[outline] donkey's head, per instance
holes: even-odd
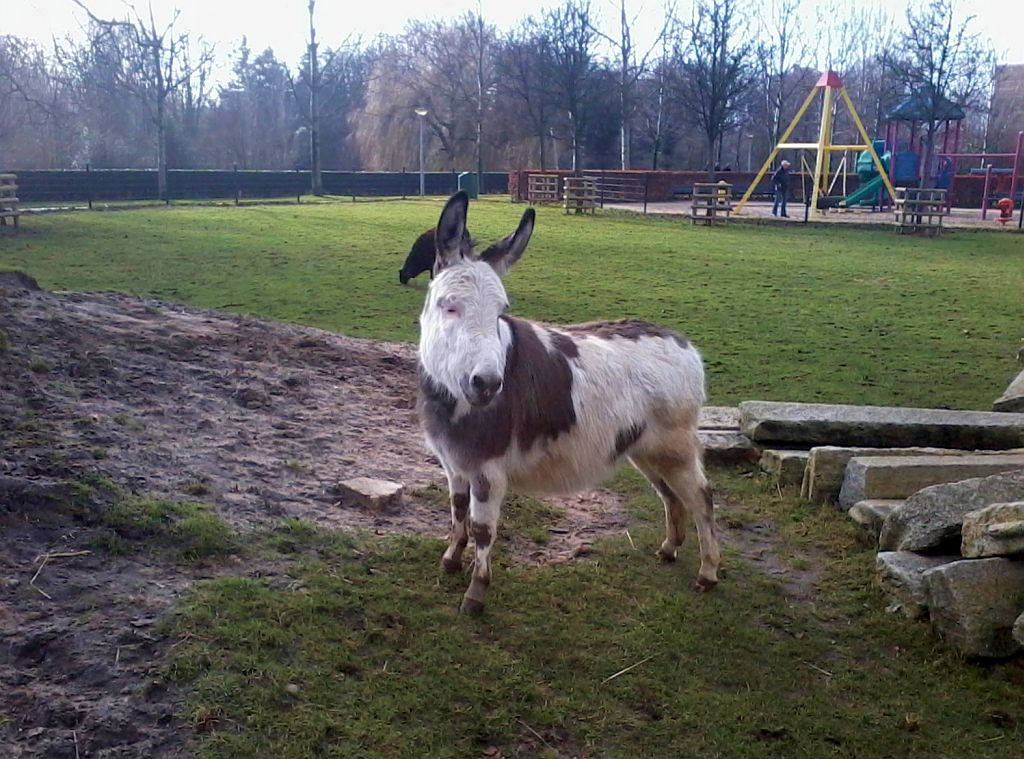
[[[468,200],[465,192],[459,192],[448,200],[441,214],[435,234],[436,248],[434,274],[421,315],[420,362],[426,373],[456,398],[460,398],[475,406],[486,406],[501,391],[508,348],[511,343],[511,329],[500,318],[510,305],[500,277],[515,264],[526,248],[534,227],[535,211],[527,208],[516,231],[486,249],[479,257],[474,255],[466,230]]]

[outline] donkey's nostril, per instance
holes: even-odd
[[[474,374],[471,378],[471,384],[474,390],[482,394],[487,394],[494,395],[500,390],[502,386],[502,381],[501,377],[494,375],[486,375]]]

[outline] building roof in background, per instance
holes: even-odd
[[[914,121],[947,120],[959,121],[966,118],[966,113],[962,108],[946,98],[940,95],[934,99],[934,108],[932,99],[922,93],[918,93],[910,96],[893,109],[889,115],[889,121]]]

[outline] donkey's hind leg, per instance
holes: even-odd
[[[712,491],[704,472],[695,431],[691,441],[670,451],[647,451],[642,455],[631,459],[640,471],[652,481],[666,505],[667,536],[658,554],[664,558],[675,558],[675,546],[681,544],[684,532],[682,512],[688,513],[695,524],[699,542],[701,562],[696,588],[702,591],[717,585],[720,551],[716,533]],[[651,473],[658,478],[651,479]]]
[[[662,500],[665,513],[666,537],[656,553],[659,558],[667,562],[675,561],[678,547],[685,541],[685,531],[684,508],[679,498],[662,477],[660,471],[640,457],[630,457],[630,462],[651,484]]]

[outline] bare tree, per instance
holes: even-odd
[[[906,13],[907,25],[897,52],[887,57],[888,68],[914,102],[919,119],[924,125],[922,166],[925,177],[930,173],[936,135],[940,124],[951,114],[952,110],[986,106],[985,95],[990,91],[994,69],[994,52],[970,28],[973,15],[957,20],[959,8],[956,0],[929,0],[916,9],[908,8]]]
[[[549,134],[551,115],[554,108],[553,98],[546,73],[554,67],[549,43],[540,24],[530,16],[507,35],[503,41],[498,59],[498,72],[503,88],[521,108],[529,127],[529,132],[537,141],[539,165],[542,170],[547,167],[547,154],[546,145]]]
[[[627,13],[625,0],[619,0],[619,23],[618,34],[615,38],[596,29],[596,33],[611,45],[615,53],[614,61],[617,77],[617,92],[619,103],[620,164],[623,170],[631,169],[631,127],[638,108],[638,81],[649,72],[651,59],[659,49],[668,34],[675,15],[675,4],[671,0],[664,7],[664,21],[658,34],[646,50],[638,50],[632,33],[638,17],[630,18]]]
[[[73,158],[77,141],[71,137],[77,130],[69,128],[74,115],[71,106],[72,98],[41,47],[29,41],[10,36],[0,36],[0,155],[5,166],[57,168],[66,166]]]
[[[809,39],[802,26],[800,12],[801,0],[769,0],[761,5],[757,17],[759,33],[754,52],[756,79],[764,104],[765,119],[761,122],[767,142],[773,147],[777,143],[792,114],[791,108],[813,83],[813,79],[804,66],[813,59],[813,50]]]
[[[546,11],[543,17],[543,33],[550,46],[552,68],[547,73],[554,102],[566,117],[565,125],[572,152],[572,170],[579,172],[582,168],[582,137],[585,132],[586,121],[591,117],[590,113],[595,79],[596,62],[594,58],[595,26],[589,0],[568,0],[564,6]]]
[[[100,19],[80,0],[72,0],[88,14],[90,21],[87,57],[103,58],[114,77],[112,85],[138,99],[145,107],[156,130],[157,138],[158,192],[162,200],[167,197],[167,136],[171,102],[195,76],[205,83],[213,60],[213,48],[199,39],[194,59],[191,55],[192,41],[188,33],[179,33],[175,27],[180,13],[175,11],[170,21],[158,26],[150,2],[145,16],[133,5],[128,5],[126,18],[122,20]]]
[[[689,28],[690,43],[685,53],[678,89],[679,98],[701,129],[705,137],[709,166],[722,160],[722,143],[726,131],[734,125],[739,108],[739,99],[750,84],[750,70],[751,44],[741,38],[742,20],[739,9],[739,0],[697,0],[693,19]]]

